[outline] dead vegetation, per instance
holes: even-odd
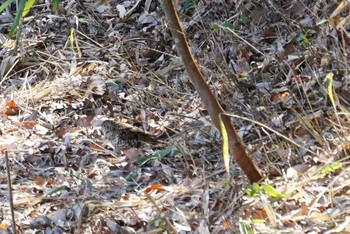
[[[180,18],[192,51],[213,92],[232,119],[252,158],[267,177],[264,183],[251,185],[237,165],[232,165],[230,175],[225,174],[221,152],[221,134],[210,124],[207,111],[203,107],[176,52],[169,28],[158,1],[113,1],[61,1],[59,14],[54,14],[50,6],[44,2],[33,7],[20,28],[21,35],[18,39],[18,56],[14,51],[16,40],[1,41],[0,102],[3,113],[0,126],[1,133],[0,144],[2,151],[8,151],[17,229],[19,233],[235,233],[331,233],[349,232],[348,206],[349,180],[347,163],[349,144],[349,61],[348,2],[336,3],[329,1],[177,1]],[[100,125],[107,119],[132,126],[166,140],[166,145],[143,144],[138,148],[127,149],[121,155],[104,143]],[[6,175],[2,172],[1,183],[2,230],[11,230],[11,219]],[[0,32],[3,39],[11,24],[15,7],[1,14]],[[5,165],[5,158],[1,157],[1,165]]]

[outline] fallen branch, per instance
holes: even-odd
[[[171,31],[175,41],[177,50],[196,90],[199,94],[210,116],[215,127],[220,130],[220,124],[219,115],[222,114],[222,122],[224,123],[228,136],[229,149],[235,160],[240,167],[251,182],[256,182],[262,179],[262,174],[251,159],[247,154],[243,143],[232,124],[229,116],[225,115],[225,112],[211,91],[205,80],[205,79],[191,53],[185,35],[183,31],[177,14],[172,0],[162,0],[162,5]]]

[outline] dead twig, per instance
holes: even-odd
[[[12,224],[13,233],[16,234],[16,226],[14,210],[13,197],[12,192],[12,188],[10,172],[10,167],[8,157],[8,153],[6,150],[5,155],[6,168],[7,174],[8,187],[9,197],[10,210],[11,214]]]

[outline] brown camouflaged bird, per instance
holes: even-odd
[[[104,120],[101,125],[101,130],[104,136],[104,140],[108,140],[112,145],[116,151],[119,150],[123,150],[135,147],[139,147],[141,142],[152,144],[159,143],[161,142],[157,140],[152,135],[143,131],[136,127],[119,124],[111,120]]]

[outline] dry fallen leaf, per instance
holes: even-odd
[[[16,123],[16,126],[23,127],[27,129],[33,129],[33,127],[38,123],[35,121],[23,121],[25,122],[20,122]]]
[[[146,188],[145,191],[146,193],[150,193],[150,192],[155,190],[155,191],[159,192],[164,191],[166,190],[162,187],[163,186],[159,184],[155,184],[153,185],[152,185]]]
[[[5,109],[3,111],[3,115],[7,116],[11,116],[18,115],[19,111],[19,108],[14,100],[11,100],[11,101],[7,103]]]
[[[4,79],[6,74],[12,69],[17,62],[18,56],[9,56],[5,58],[1,61],[0,68],[0,80],[2,80]]]
[[[131,148],[129,149],[123,150],[125,157],[126,155],[127,161],[131,164],[132,164],[137,161],[140,157],[141,155],[142,157],[142,151],[139,149],[135,148]]]
[[[0,230],[7,230],[8,229],[8,225],[4,224],[0,224]]]
[[[33,178],[32,178],[35,184],[35,185],[40,186],[40,187],[45,185],[46,183],[46,181],[43,177],[39,176],[33,176]]]
[[[271,99],[272,102],[279,102],[287,100],[289,97],[290,96],[288,92],[283,92],[279,93],[276,93],[272,94]]]
[[[88,116],[80,117],[76,120],[75,124],[79,127],[87,127],[91,126],[91,122],[95,116],[94,115],[90,115]]]

